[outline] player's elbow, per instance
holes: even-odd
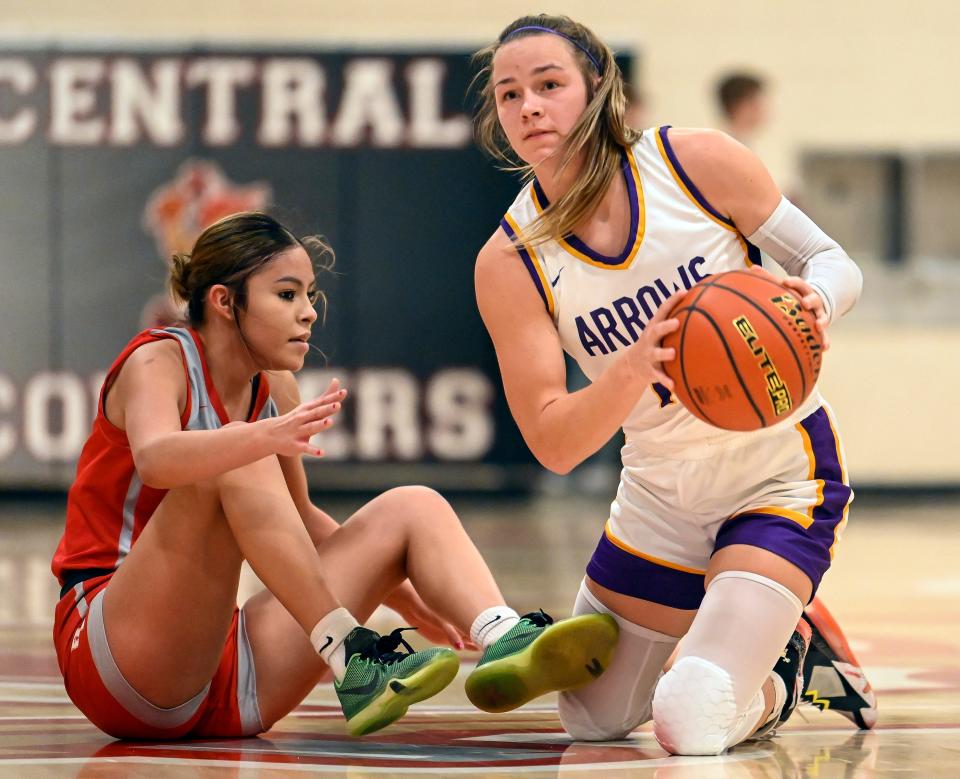
[[[134,463],[138,476],[143,485],[155,489],[168,489],[175,485],[170,483],[161,459],[149,445],[132,451]]]
[[[548,470],[557,475],[564,476],[568,474],[572,471],[576,464],[571,462],[565,462],[559,459],[551,460],[546,460],[538,458],[541,464]]]
[[[544,468],[558,475],[567,475],[579,464],[579,460],[569,456],[569,454],[558,448],[540,444],[542,445],[531,445],[531,450],[538,461]]]
[[[166,484],[160,472],[151,465],[137,465],[136,468],[140,480],[144,486],[155,489],[168,489],[173,485]]]
[[[862,271],[857,263],[850,259],[850,265],[851,285],[855,291],[853,302],[855,304],[858,302],[862,294],[863,286],[863,275]]]
[[[838,247],[840,262],[835,265],[838,269],[836,274],[837,283],[833,284],[834,309],[831,315],[831,320],[835,320],[849,312],[857,303],[861,297],[863,285],[863,274],[857,263]]]
[[[164,484],[162,478],[151,467],[137,466],[137,473],[143,485],[150,488],[157,489],[168,489],[168,485]]]
[[[543,411],[536,417],[518,418],[518,425],[531,453],[544,468],[558,475],[567,475],[586,457],[577,451],[577,439],[564,433],[568,426],[563,419],[545,413],[553,401],[545,404]]]

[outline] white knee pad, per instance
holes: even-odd
[[[759,693],[743,711],[738,711],[732,678],[726,671],[713,663],[698,657],[687,656],[679,659],[658,683],[653,700],[654,733],[661,746],[672,754],[685,755],[716,755],[746,737],[763,710],[763,697]]]
[[[682,643],[678,659],[658,685],[653,700],[654,733],[664,748],[674,754],[694,755],[717,754],[749,737],[755,730],[765,706],[761,686],[783,649],[802,611],[802,605],[793,593],[775,581],[749,572],[727,571],[713,579],[691,628]]]
[[[626,620],[599,602],[583,582],[576,600],[572,614],[608,613],[617,621],[620,631],[617,647],[610,665],[598,679],[579,689],[559,693],[559,715],[563,727],[573,739],[587,741],[605,741],[622,739],[638,726],[649,719],[651,714],[651,698],[658,678],[678,639],[640,626]]]

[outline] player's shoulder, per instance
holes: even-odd
[[[535,215],[531,192],[533,186],[533,182],[528,182],[519,190],[500,223],[478,253],[477,262],[477,269],[490,264],[499,264],[504,258],[516,254],[516,248],[512,235],[520,231],[517,225],[522,226],[528,223]]]
[[[523,279],[525,271],[519,259],[516,246],[510,236],[501,228],[493,233],[478,253],[475,265],[475,283],[478,288],[492,288],[502,290]]]
[[[481,248],[477,256],[477,266],[500,262],[505,256],[509,256],[511,252],[515,252],[515,248],[511,238],[510,238],[502,227],[498,227],[492,234]]]
[[[535,310],[543,311],[543,304],[511,239],[503,230],[498,230],[487,242],[478,254],[474,276],[476,297],[481,316],[489,327],[493,321],[515,321],[517,317],[525,317]]]
[[[183,360],[180,346],[174,338],[159,338],[144,343],[137,347],[128,357],[125,363],[125,367],[130,366],[137,370],[157,370],[164,371],[176,368],[182,374],[182,364]]]
[[[717,129],[701,128],[671,127],[665,131],[674,152],[684,164],[722,164],[733,160],[744,155],[750,155],[749,150],[729,134]]]
[[[738,203],[769,199],[770,193],[779,194],[762,162],[752,151],[728,134],[718,130],[685,128],[670,128],[669,141],[679,164],[707,200],[724,215],[733,217],[736,222],[738,215],[742,217],[742,209],[737,207]]]
[[[106,384],[117,388],[111,393],[116,396],[118,389],[121,397],[127,397],[127,392],[141,393],[148,390],[151,394],[159,391],[163,394],[172,394],[183,399],[187,384],[184,366],[184,359],[178,342],[171,338],[160,338],[142,343],[129,353],[118,368],[113,368]]]

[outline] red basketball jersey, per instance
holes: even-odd
[[[125,431],[114,426],[106,417],[104,403],[106,394],[129,355],[142,345],[164,339],[175,339],[180,346],[187,383],[187,399],[180,423],[183,430],[217,429],[228,422],[228,417],[207,370],[202,341],[193,329],[172,328],[144,330],[124,348],[105,377],[91,434],[84,445],[78,463],[76,478],[68,493],[66,527],[52,562],[52,570],[62,587],[72,572],[115,570],[127,555],[167,491],[143,485],[138,475]],[[254,379],[254,396],[247,422],[276,415],[276,406],[270,397],[267,376],[261,372]]]

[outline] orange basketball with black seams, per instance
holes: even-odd
[[[767,427],[789,417],[812,392],[821,368],[823,345],[812,313],[802,308],[796,292],[750,271],[732,271],[708,277],[687,292],[670,316],[679,319],[679,329],[663,338],[662,346],[676,348],[676,360],[664,364],[665,372],[675,381],[674,393],[691,413],[711,425],[730,430],[747,431]]]

